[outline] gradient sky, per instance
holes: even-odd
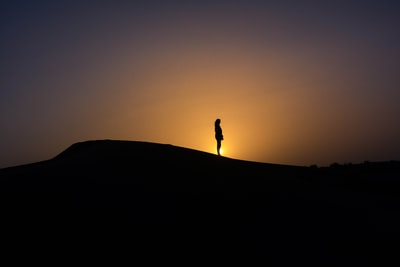
[[[229,157],[254,161],[299,165],[328,165],[334,162],[341,163],[400,159],[400,1],[234,1],[165,1],[19,1],[9,0],[0,2],[0,126],[0,168],[50,159],[75,142],[98,139],[135,140],[170,144],[215,153],[214,120],[220,117],[225,139],[222,144],[223,154]]]

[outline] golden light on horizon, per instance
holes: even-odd
[[[278,139],[288,135],[280,131],[294,131],[288,123],[295,116],[301,114],[301,110],[288,114],[298,99],[293,92],[291,80],[301,80],[301,73],[286,80],[283,68],[287,67],[274,64],[274,58],[270,57],[267,65],[262,58],[258,58],[247,50],[236,49],[226,50],[209,47],[208,49],[192,47],[184,51],[170,51],[146,61],[133,81],[128,80],[120,85],[126,92],[116,109],[127,106],[115,114],[121,119],[121,113],[130,114],[129,131],[133,137],[161,143],[168,143],[209,152],[216,154],[213,124],[216,118],[220,117],[225,139],[222,143],[223,154],[229,157],[261,161],[261,158],[268,158],[283,153],[273,149],[281,149],[276,144],[286,142]],[[293,95],[288,98],[285,86]],[[285,158],[282,154],[277,160]],[[138,89],[141,93],[137,94]]]
[[[248,160],[303,165],[325,165],[335,162],[355,162],[398,157],[400,130],[398,100],[400,96],[395,36],[399,29],[391,19],[363,20],[371,16],[352,17],[328,16],[318,24],[279,8],[273,12],[274,4],[249,6],[235,5],[220,9],[213,5],[202,8],[190,4],[179,7],[174,5],[145,5],[140,8],[100,5],[90,12],[80,8],[65,9],[59,16],[49,16],[51,12],[26,17],[24,12],[10,12],[21,17],[21,25],[5,24],[6,34],[4,66],[8,66],[2,81],[2,150],[11,152],[0,154],[2,165],[30,159],[48,159],[75,142],[92,139],[121,139],[164,143],[216,153],[213,124],[216,118],[220,118],[225,139],[222,143],[223,156]],[[316,6],[312,5],[308,11],[312,18],[318,19],[326,10],[321,8],[319,17],[312,12]],[[343,31],[344,22],[355,23]],[[340,20],[337,24],[329,19]],[[81,29],[76,31],[71,26]]]
[[[215,47],[202,48],[189,46],[185,51],[169,50],[145,59],[133,75],[128,75],[133,63],[128,61],[120,71],[123,75],[103,84],[94,83],[92,87],[103,87],[103,94],[97,94],[94,102],[92,95],[87,97],[87,101],[92,101],[91,114],[100,114],[95,122],[89,115],[87,121],[80,113],[85,105],[72,111],[66,105],[65,114],[75,112],[81,121],[81,128],[91,124],[95,125],[83,135],[86,139],[107,138],[148,141],[176,145],[208,152],[216,154],[216,142],[214,138],[214,120],[220,118],[225,139],[222,143],[222,154],[227,157],[257,161],[292,164],[329,164],[335,156],[344,151],[338,142],[337,136],[349,138],[346,134],[354,122],[360,123],[357,113],[366,113],[365,107],[346,100],[347,92],[335,89],[346,86],[338,81],[333,84],[327,84],[310,79],[310,74],[318,73],[318,68],[310,58],[306,67],[293,59],[267,54],[268,59],[255,55],[251,51],[239,48],[226,50]],[[331,150],[330,158],[320,158],[316,163],[314,155],[323,154]],[[361,121],[361,126],[368,127],[368,121]],[[286,72],[293,73],[287,78]],[[355,144],[359,141],[352,137]],[[339,102],[341,109],[336,109]]]

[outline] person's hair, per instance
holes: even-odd
[[[219,124],[221,120],[218,118],[217,120],[216,118],[215,124]]]

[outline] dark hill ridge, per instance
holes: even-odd
[[[220,157],[214,154],[167,144],[160,144],[148,142],[108,140],[98,140],[82,142],[74,144],[52,159],[32,164],[3,169],[3,177],[14,177],[14,179],[2,178],[12,184],[24,179],[24,183],[17,182],[18,186],[29,183],[29,188],[34,188],[38,185],[51,188],[57,184],[68,184],[75,183],[79,186],[86,183],[95,184],[144,184],[152,183],[151,186],[164,187],[169,190],[172,185],[178,186],[183,191],[185,185],[192,186],[191,190],[198,190],[201,183],[204,190],[213,190],[225,180],[232,186],[236,185],[241,188],[246,184],[251,185],[252,183],[265,182],[264,174],[268,174],[269,179],[282,180],[294,177],[304,172],[308,168],[292,166],[262,163]],[[279,179],[275,177],[279,172]]]
[[[171,260],[183,260],[184,255],[195,261],[220,259],[224,262],[255,259],[281,266],[305,264],[319,266],[352,266],[362,264],[376,263],[380,266],[398,253],[394,245],[400,241],[400,208],[400,162],[376,162],[320,168],[261,163],[220,157],[213,154],[172,145],[133,141],[99,140],[76,143],[50,160],[0,170],[0,186],[3,229],[8,229],[10,243],[32,242],[32,247],[37,247],[37,239],[51,245],[38,248],[55,252],[61,247],[63,252],[71,241],[74,246],[85,251],[89,247],[105,255],[116,251],[131,262],[141,258],[166,261]]]
[[[180,169],[191,169],[194,167],[199,170],[220,165],[222,160],[226,164],[243,166],[247,165],[249,169],[270,166],[285,168],[291,167],[296,168],[296,166],[260,163],[248,161],[219,157],[217,155],[197,150],[165,144],[161,144],[149,142],[131,141],[100,140],[98,141],[88,141],[74,144],[53,159],[56,160],[62,160],[69,163],[76,162],[84,163],[99,162],[115,163],[117,162],[131,166],[140,165],[139,163],[151,163],[159,164],[164,167],[172,168],[179,172]]]

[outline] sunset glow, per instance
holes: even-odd
[[[400,122],[399,118],[400,80],[398,73],[400,39],[398,33],[400,22],[397,4],[387,7],[381,2],[372,5],[365,2],[363,6],[347,3],[345,9],[339,4],[301,4],[295,1],[290,5],[244,1],[216,1],[193,4],[189,1],[151,4],[117,1],[100,3],[79,0],[79,4],[30,4],[15,6],[11,4],[3,9],[8,22],[0,28],[4,41],[1,45],[3,78],[0,82],[0,122],[2,126],[0,145],[0,167],[42,160],[55,156],[74,142],[96,139],[115,139],[145,141],[163,143],[216,153],[213,124],[216,118],[221,118],[225,139],[222,143],[223,156],[255,161],[300,165],[325,165],[335,162],[361,162],[367,160],[388,160],[400,158]],[[376,15],[381,19],[369,20]]]

